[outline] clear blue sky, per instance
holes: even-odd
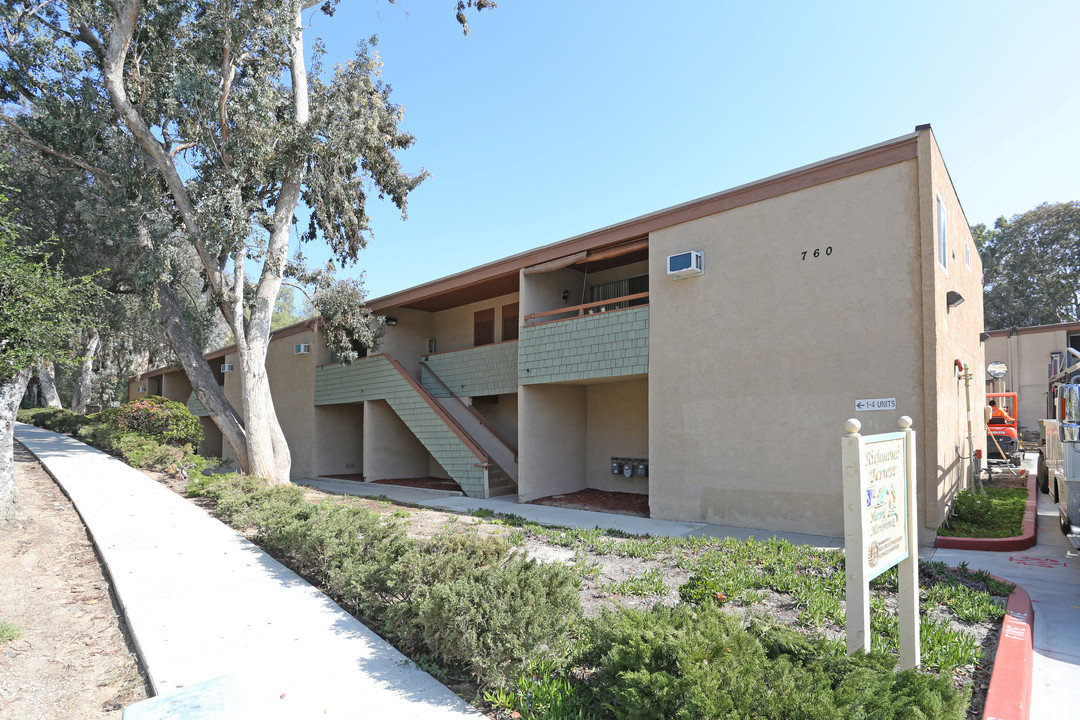
[[[472,32],[465,38],[453,17],[453,0],[354,0],[341,3],[333,19],[311,10],[307,44],[317,35],[326,41],[328,66],[352,53],[356,42],[377,33],[385,80],[406,112],[403,127],[417,136],[416,146],[400,156],[407,170],[427,169],[433,175],[410,196],[407,221],[388,203],[371,206],[375,237],[349,275],[364,271],[373,298],[484,263],[911,132],[917,124],[931,123],[970,223],[989,223],[1045,203],[1080,199],[1080,49],[1080,2],[793,2],[500,0],[497,10],[468,13]],[[312,261],[328,257],[311,244],[304,251]]]

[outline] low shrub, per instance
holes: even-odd
[[[20,410],[17,414],[17,419],[22,422],[35,425],[53,431],[68,434],[73,434],[81,427],[90,423],[90,419],[85,416],[76,414],[63,408],[33,408],[35,409]]]
[[[984,492],[972,490],[961,491],[956,496],[951,514],[938,530],[938,535],[945,536],[983,538],[993,538],[1012,537],[1019,535],[1023,529],[1023,521],[1028,495],[1026,488],[986,488]]]
[[[441,534],[426,540],[409,539],[399,519],[385,518],[350,501],[304,502],[302,487],[268,485],[266,480],[237,474],[195,478],[188,486],[188,494],[216,499],[216,513],[231,524],[251,530],[266,549],[289,558],[294,569],[317,584],[344,607],[377,628],[392,642],[419,655],[429,655],[453,672],[493,686],[504,682],[530,663],[564,654],[568,629],[581,612],[576,575],[562,565],[543,565],[513,556],[505,540],[469,534]]]
[[[135,433],[122,433],[114,435],[110,434],[112,448],[132,466],[142,469],[167,469],[184,459],[187,453],[185,449],[163,444]]]
[[[577,579],[566,567],[514,557],[503,563],[476,569],[448,582],[441,582],[421,589],[409,605],[422,631],[424,645],[450,667],[460,668],[487,686],[498,686],[515,677],[532,662],[565,657],[570,626],[581,613]]]
[[[187,444],[197,448],[203,436],[202,427],[198,418],[191,414],[185,405],[159,396],[152,396],[128,402],[116,410],[115,415],[117,425],[124,430],[137,433],[164,443],[179,445]]]
[[[912,671],[895,672],[896,659],[883,653],[846,656],[838,643],[760,621],[746,622],[710,603],[697,606],[656,607],[646,612],[634,610],[606,611],[588,624],[589,646],[581,660],[599,670],[594,685],[599,700],[613,717],[640,720],[703,717],[828,720],[843,717],[894,719],[961,720],[965,715],[968,700],[954,690],[949,679]]]

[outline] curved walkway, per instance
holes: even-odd
[[[1038,543],[1029,549],[1009,552],[997,552],[938,549],[929,552],[925,559],[942,561],[950,565],[966,562],[971,569],[984,569],[1000,577],[1020,585],[1028,592],[1034,612],[1032,683],[1030,713],[1024,716],[1036,720],[1073,720],[1080,716],[1080,559],[1059,529],[1056,506],[1040,492],[1038,502]]]
[[[200,709],[196,714],[174,713],[168,717],[335,718],[389,717],[458,720],[483,718],[473,708],[332,602],[329,598],[228,527],[138,471],[72,438],[18,423],[15,437],[37,456],[76,506],[108,571],[155,694],[161,695],[226,676],[228,682],[209,682],[208,697],[226,687],[242,694],[225,699],[232,709],[218,716]],[[166,717],[157,713],[125,713],[125,717]]]

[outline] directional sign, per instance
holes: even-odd
[[[871,411],[896,410],[896,398],[878,398],[876,399],[860,399],[855,401],[855,411]]]

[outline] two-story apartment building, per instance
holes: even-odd
[[[900,415],[910,415],[919,434],[919,510],[925,535],[937,527],[953,495],[965,483],[970,455],[962,370],[983,374],[981,263],[929,125],[912,134],[500,260],[374,300],[370,304],[388,325],[380,349],[346,367],[332,362],[317,331],[301,324],[273,341],[267,367],[297,476],[362,472],[366,480],[430,476],[452,477],[469,496],[515,493],[521,501],[588,488],[647,494],[653,517],[832,535],[842,535],[840,442],[846,418],[857,417],[866,433],[893,431]],[[895,410],[859,410],[867,399],[895,400]],[[973,405],[982,404],[982,383],[973,383]],[[986,434],[978,416],[974,435],[980,447]]]

